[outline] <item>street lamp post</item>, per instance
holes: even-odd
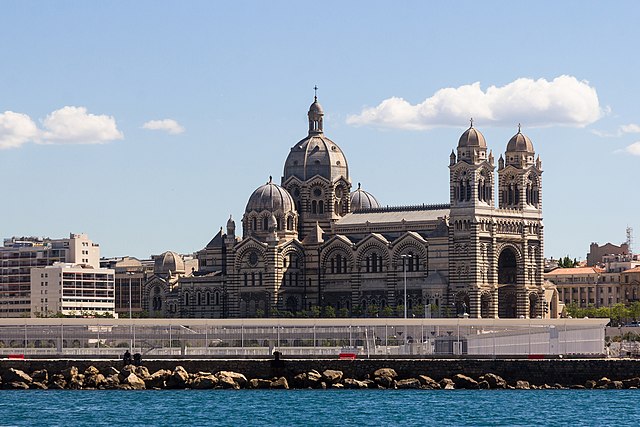
[[[133,347],[135,339],[132,318],[132,278],[133,272],[127,272],[129,289],[129,309],[130,331],[130,351],[133,352]]]
[[[411,259],[413,255],[407,254],[403,254],[399,256],[403,259],[404,282],[404,319],[407,319],[407,278],[406,263],[407,259]]]
[[[405,350],[406,353],[406,344],[408,344],[408,334],[406,321],[407,319],[407,286],[406,263],[407,259],[411,259],[413,255],[407,254],[402,254],[401,257],[403,260],[404,282],[404,309],[405,329],[404,334]]]

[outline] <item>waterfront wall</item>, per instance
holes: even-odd
[[[420,375],[425,375],[437,380],[462,374],[476,379],[487,373],[492,373],[500,376],[510,383],[520,380],[528,381],[532,384],[583,384],[588,380],[597,380],[604,377],[614,380],[621,380],[640,376],[640,360],[632,359],[559,359],[539,360],[517,359],[396,359],[317,360],[305,359],[290,360],[283,359],[281,364],[276,364],[271,360],[200,360],[164,359],[162,360],[146,360],[142,363],[152,372],[162,369],[172,370],[177,366],[182,366],[189,372],[207,372],[230,371],[242,373],[248,378],[270,378],[282,376],[290,379],[300,373],[315,370],[321,372],[327,369],[343,371],[345,377],[354,378],[365,378],[376,370],[382,368],[393,368],[398,374],[398,378],[414,378]],[[29,373],[43,368],[51,373],[60,372],[72,366],[77,367],[81,373],[89,366],[94,366],[102,372],[113,366],[119,369],[124,365],[118,360],[32,360],[0,360],[0,378],[12,367]]]

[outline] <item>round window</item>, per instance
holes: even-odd
[[[319,197],[323,194],[322,193],[321,189],[317,188],[316,187],[313,191],[313,195],[317,197]]]
[[[257,265],[258,261],[258,255],[256,252],[252,252],[249,255],[249,257],[248,261],[250,266],[254,266]]]

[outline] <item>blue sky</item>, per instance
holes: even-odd
[[[640,240],[639,202],[633,189],[640,163],[639,30],[640,3],[631,1],[447,2],[311,2],[27,1],[0,2],[0,129],[1,237],[28,235],[62,237],[71,232],[84,232],[101,245],[103,256],[147,256],[169,250],[188,253],[201,249],[232,214],[238,223],[251,192],[273,175],[278,183],[290,147],[307,134],[306,114],[316,83],[325,114],[325,133],[345,151],[354,187],[359,183],[386,205],[448,202],[448,159],[471,116],[497,158],[520,123],[543,160],[543,200],[545,224],[545,255],[585,258],[590,241],[622,243],[627,225],[633,227]]]

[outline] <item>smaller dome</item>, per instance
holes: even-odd
[[[476,129],[471,125],[461,136],[458,143],[458,148],[467,147],[476,147],[485,148],[487,147],[485,139],[481,132]]]
[[[324,114],[322,106],[321,106],[317,100],[317,97],[314,97],[314,101],[310,106],[309,110],[309,114],[315,113],[320,114]]]
[[[180,255],[172,251],[168,251],[155,258],[154,267],[154,273],[157,274],[164,275],[170,273],[174,274],[176,273],[181,274],[185,273],[185,264],[183,259]]]
[[[285,213],[288,212],[295,211],[295,205],[293,199],[287,190],[272,182],[272,178],[270,177],[269,182],[257,188],[250,197],[245,210],[246,213],[267,211],[272,212],[281,211]]]
[[[517,134],[512,137],[509,141],[507,145],[506,152],[519,152],[534,153],[533,145],[529,137],[521,133],[519,125]]]
[[[362,189],[360,183],[358,185],[358,189],[354,191],[350,194],[350,198],[351,210],[353,212],[366,209],[379,208],[380,204],[374,196]]]

